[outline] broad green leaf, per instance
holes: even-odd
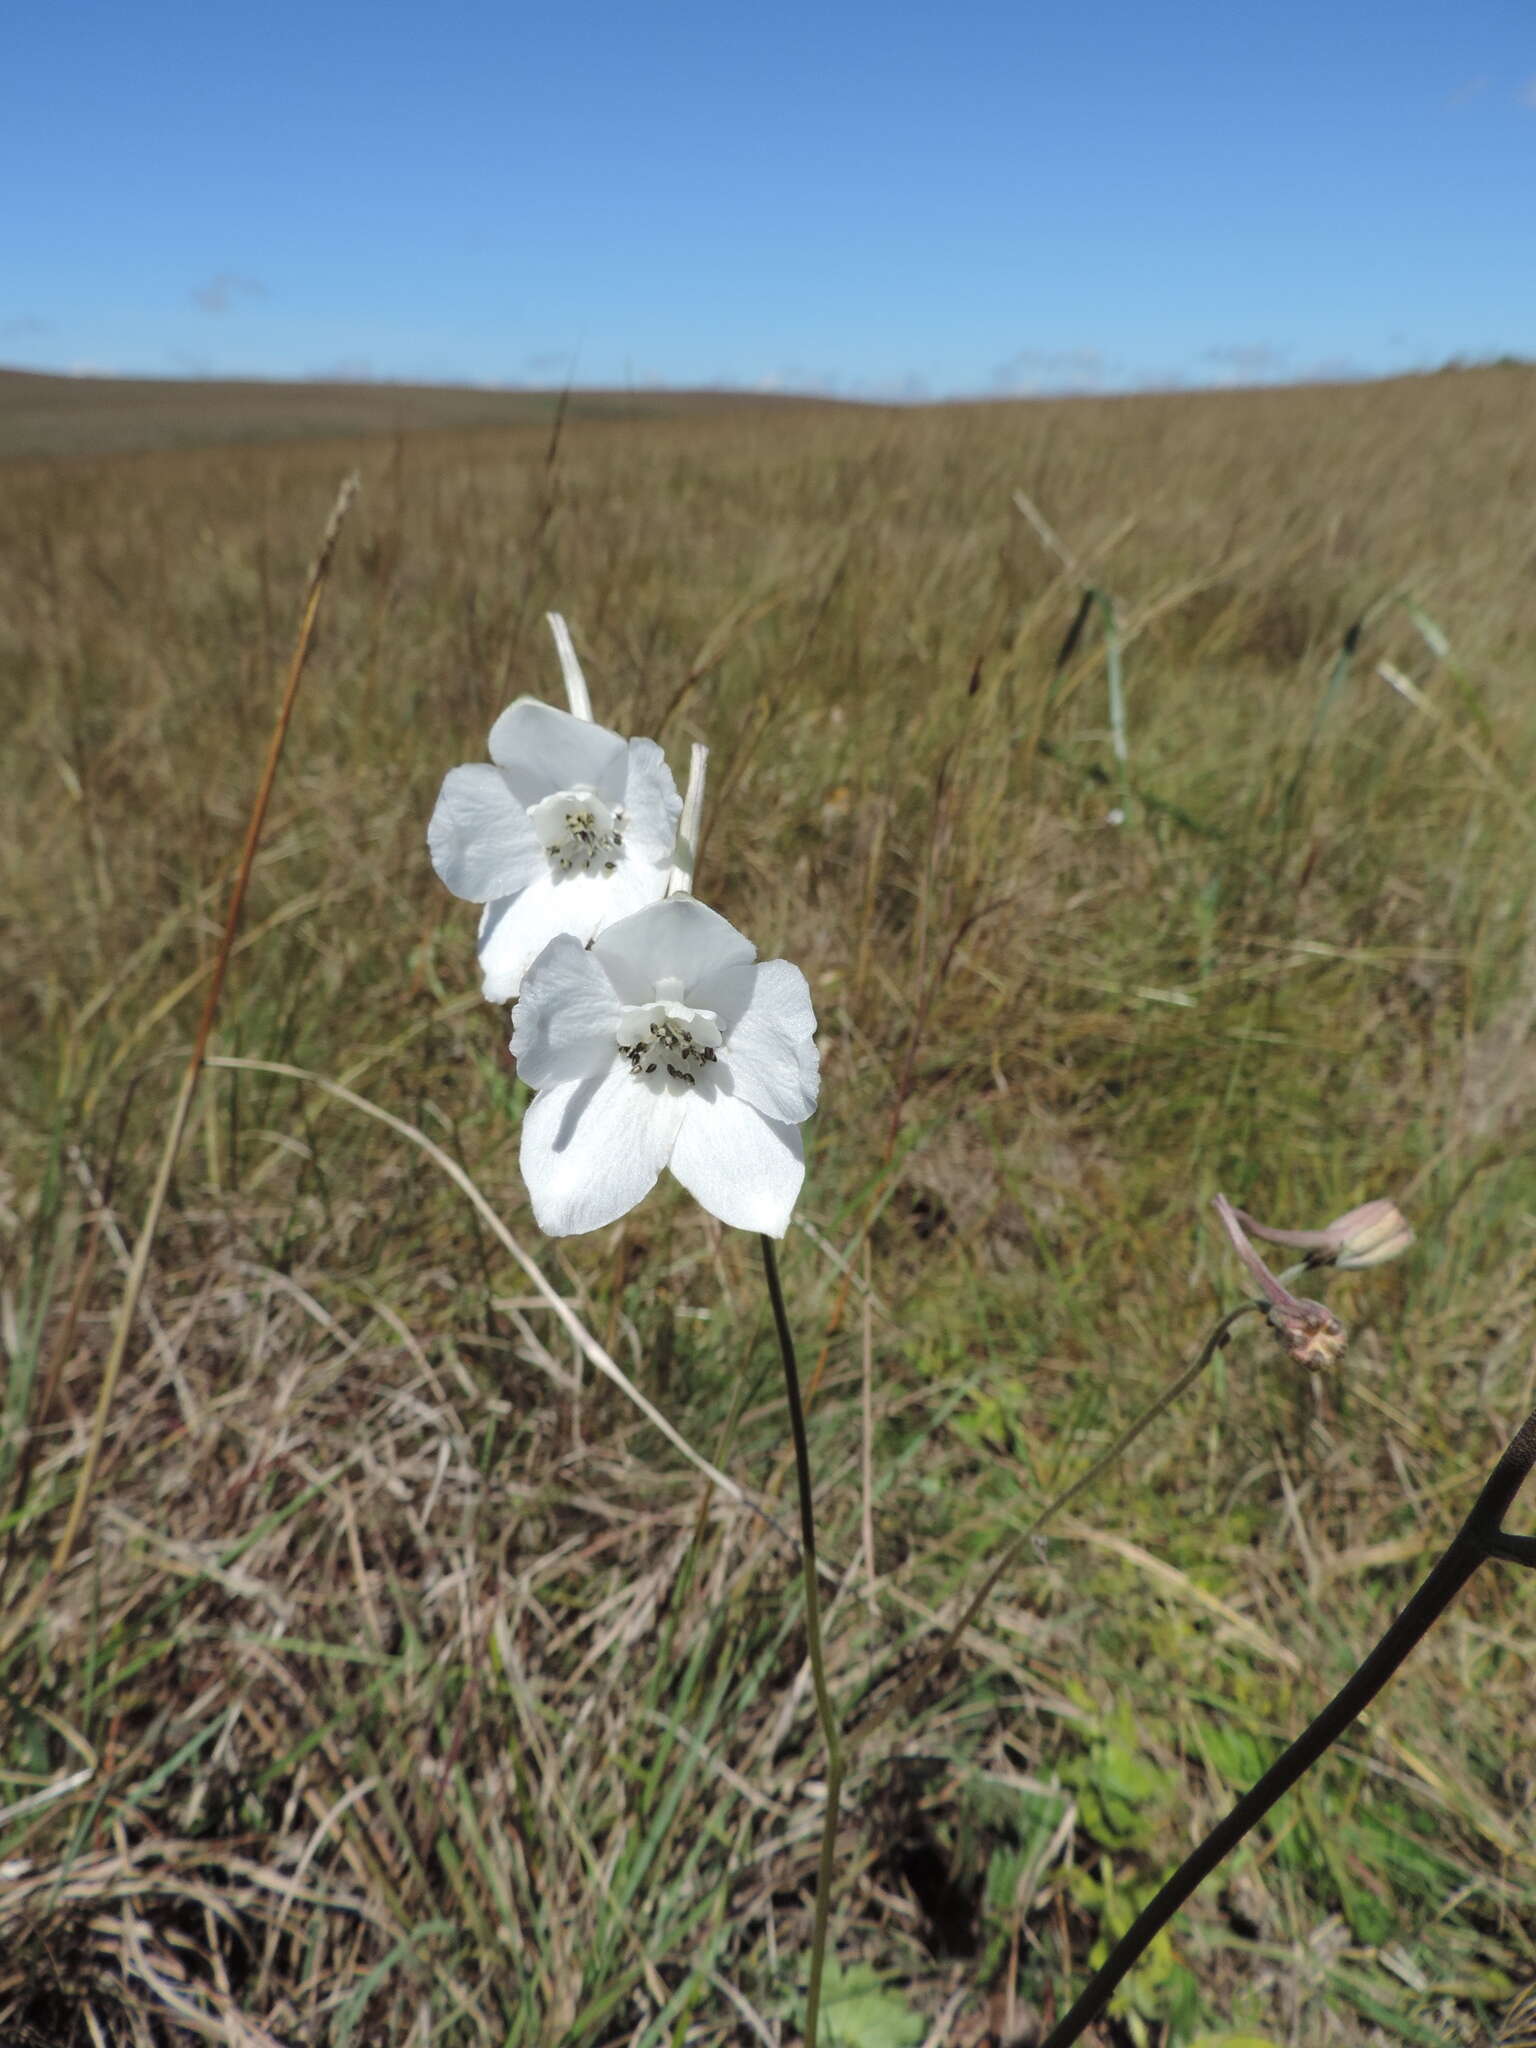
[[[1189,2044],[1189,2048],[1278,2048],[1268,2037],[1224,2033],[1203,2035]]]
[[[899,1995],[884,1988],[877,1973],[866,1964],[857,1964],[845,1971],[829,1959],[824,1977],[822,2006],[818,2027],[818,2048],[914,2048],[924,2039],[926,2024]]]

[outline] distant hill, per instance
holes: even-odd
[[[66,457],[293,439],[552,422],[560,400],[559,392],[362,383],[219,382],[190,379],[151,380],[69,376],[0,369],[0,459]],[[824,405],[831,401],[734,392],[574,391],[568,398],[569,417],[587,419],[665,418],[766,407]]]

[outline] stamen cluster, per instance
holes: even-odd
[[[673,1001],[659,1001],[653,1004],[628,1008],[621,1015],[618,1036],[618,1051],[636,1077],[646,1078],[663,1074],[674,1082],[693,1088],[703,1067],[716,1063],[723,1040],[718,1021],[710,1012],[689,1010]]]
[[[557,876],[570,874],[615,873],[622,851],[627,820],[623,807],[607,805],[593,788],[581,787],[557,792],[532,806],[528,814]]]

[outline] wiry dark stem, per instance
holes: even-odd
[[[811,1467],[795,1350],[779,1278],[773,1240],[764,1234],[760,1239],[764,1268],[784,1370],[796,1468],[802,1538],[802,1557],[808,1645],[815,1695],[827,1758],[824,1820],[819,1857],[805,2029],[806,2048],[816,2048],[843,1766],[841,1742],[826,1675],[821,1628]]]
[[[1234,1327],[1245,1315],[1263,1312],[1263,1303],[1247,1300],[1223,1316],[1209,1332],[1189,1366],[1132,1421],[1091,1465],[1052,1499],[1011,1538],[948,1629],[937,1650],[922,1655],[908,1676],[898,1685],[886,1703],[874,1710],[859,1732],[866,1737],[907,1707],[925,1682],[942,1667],[977,1618],[995,1588],[1051,1520],[1103,1477],[1151,1424],[1161,1417],[1195,1382],[1226,1343]]]
[[[1118,1986],[1161,1930],[1207,1877],[1372,1701],[1485,1559],[1496,1556],[1536,1566],[1536,1538],[1512,1536],[1501,1530],[1502,1519],[1536,1462],[1536,1414],[1534,1410],[1509,1444],[1462,1525],[1437,1564],[1346,1685],[1173,1874],[1116,1945],[1072,2007],[1041,2044],[1041,2048],[1069,2048],[1104,2011]]]

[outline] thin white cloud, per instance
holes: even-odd
[[[1263,377],[1273,375],[1282,370],[1288,358],[1286,351],[1264,342],[1248,343],[1226,343],[1213,345],[1202,351],[1201,360],[1238,376]]]
[[[802,396],[834,396],[839,393],[843,381],[837,372],[829,369],[815,370],[801,365],[791,364],[780,369],[776,374],[762,382],[760,388],[771,389],[784,394]]]
[[[1340,354],[1319,358],[1298,368],[1295,381],[1306,383],[1320,382],[1324,383],[1353,382],[1368,378],[1371,374],[1370,370],[1354,356]]]
[[[359,356],[341,358],[308,371],[308,381],[323,383],[356,384],[376,382],[380,375],[371,359]]]
[[[990,376],[991,389],[1000,393],[1022,393],[1047,388],[1091,389],[1103,385],[1113,365],[1100,349],[1090,346],[1077,346],[1061,349],[1022,348],[996,366]]]
[[[213,316],[221,316],[228,313],[237,302],[265,296],[265,288],[260,281],[234,273],[220,272],[190,294],[192,301],[201,311]]]

